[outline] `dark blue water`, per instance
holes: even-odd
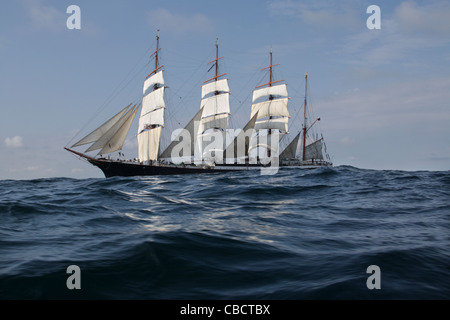
[[[0,299],[290,299],[450,299],[450,172],[417,172],[365,170],[343,166],[308,171],[285,169],[273,176],[262,176],[255,172],[233,172],[221,174],[95,179],[54,178],[24,181],[0,180]],[[65,272],[70,264],[80,267],[81,289],[68,290],[66,280],[72,275]],[[381,289],[368,289],[366,282],[371,275],[366,270],[371,265],[378,265]]]

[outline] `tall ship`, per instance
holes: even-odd
[[[154,60],[154,68],[144,80],[141,103],[127,106],[90,133],[69,147],[63,148],[102,170],[104,177],[187,174],[238,171],[272,168],[294,167],[303,168],[314,168],[332,165],[330,161],[325,161],[322,151],[324,138],[314,140],[308,137],[309,130],[317,120],[308,126],[306,115],[306,83],[305,87],[305,114],[303,128],[294,138],[283,151],[279,151],[279,142],[288,132],[288,122],[289,118],[287,85],[273,79],[272,68],[277,65],[272,64],[272,48],[270,52],[270,65],[262,70],[269,69],[269,82],[255,88],[253,94],[250,119],[238,134],[230,139],[229,130],[230,104],[229,100],[230,90],[226,73],[219,74],[219,47],[216,39],[216,58],[208,63],[212,65],[209,70],[215,68],[215,75],[202,83],[201,90],[200,108],[186,125],[165,148],[161,150],[161,137],[164,130],[166,109],[165,97],[167,88],[164,78],[164,65],[160,65],[159,29],[156,38],[156,49],[151,56]],[[139,112],[137,136],[138,150],[138,157],[133,159],[112,159],[109,154],[121,151],[134,120]],[[85,145],[90,145],[83,153],[75,149]]]

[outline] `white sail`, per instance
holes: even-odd
[[[140,162],[152,161],[158,159],[159,147],[161,135],[161,130],[164,125],[164,116],[165,104],[164,95],[165,89],[164,84],[163,71],[159,71],[144,82],[144,94],[150,89],[154,90],[144,96],[142,100],[142,108],[139,120],[137,140],[138,138],[138,157]]]
[[[214,128],[220,128],[227,129],[229,126],[229,118],[228,114],[217,114],[219,115],[215,115],[205,118],[202,119],[202,130],[199,132],[203,132],[209,129]]]
[[[308,145],[306,145],[305,152],[305,160],[317,159],[318,160],[323,160],[322,147],[322,139],[320,139]]]
[[[143,91],[143,95],[145,95],[147,90],[148,89],[156,84],[157,85],[160,87],[164,86],[165,82],[164,83],[163,71],[161,70],[152,76],[148,78],[144,81]]]
[[[271,86],[253,91],[253,102],[251,109],[251,118],[256,115],[255,132],[250,141],[249,151],[249,157],[253,161],[256,157],[265,158],[273,157],[279,153],[279,141],[288,131],[288,122],[289,118],[288,103],[288,96],[286,83],[281,85]]]
[[[288,104],[288,98],[284,98],[280,99],[277,99],[265,101],[258,103],[252,105],[251,114],[251,118],[258,111],[258,120],[265,117],[276,116],[280,116],[289,117],[289,113],[287,108]]]
[[[226,79],[221,79],[223,80],[214,81],[209,83],[202,86],[202,91],[201,95],[202,99],[209,94],[215,92],[225,93],[229,93],[230,89],[229,91],[228,80]]]
[[[279,141],[282,137],[282,134],[278,131],[273,132],[269,134],[269,130],[264,129],[256,131],[255,129],[255,133],[251,138],[249,144],[249,148],[248,152],[250,161],[250,163],[254,162],[258,157],[261,159],[268,159],[272,157],[278,157],[279,153]],[[268,154],[270,150],[270,155]]]
[[[249,152],[253,150],[253,148],[260,147],[262,147],[273,152],[275,152],[278,156],[279,145],[277,144],[270,144],[270,141],[266,141],[268,142],[260,143],[259,143],[255,145],[251,144],[249,151]],[[266,154],[262,156],[265,157],[267,157],[267,152]]]
[[[257,121],[255,124],[255,128],[256,130],[265,129],[276,129],[281,131],[282,132],[286,133],[288,130],[288,117],[280,117],[276,118],[270,118],[262,120]]]
[[[204,109],[202,117],[204,118],[215,115],[220,114],[230,114],[229,93],[222,93],[224,94],[220,94],[209,97],[201,100],[201,105]]]
[[[259,89],[253,91],[253,95],[252,102],[254,102],[260,98],[272,95],[273,96],[279,96],[284,98],[288,98],[287,86],[286,84],[283,84],[279,85],[271,86]]]
[[[106,154],[111,153],[115,151],[121,150],[124,144],[127,135],[138,110],[138,106],[133,112],[117,131],[112,137],[99,152],[98,154]]]
[[[188,156],[193,156],[194,154],[195,140],[197,136],[198,132],[198,128],[195,124],[201,121],[202,112],[204,111],[202,107],[186,126],[183,130],[189,133],[190,142],[188,142],[190,151],[190,155],[183,155],[184,157]],[[179,143],[187,143],[182,141],[180,142],[180,138],[181,134],[179,134],[169,145],[160,155],[160,158],[166,159],[171,158],[172,152],[175,146],[177,146]]]
[[[254,132],[255,123],[256,123],[257,114],[255,114],[239,133],[234,139],[232,143],[226,147],[224,154],[224,158],[229,159],[236,159],[239,163],[243,158],[248,157],[248,152],[251,138]]]
[[[229,127],[229,116],[230,112],[229,95],[229,89],[227,79],[220,80],[211,82],[202,86],[202,96],[207,98],[201,99],[200,109],[202,110],[201,117],[196,138],[195,147],[199,152],[195,154],[202,156],[211,154],[213,154],[209,151],[215,150],[215,152],[221,160],[225,147],[226,135],[226,131]],[[215,145],[213,149],[211,149],[211,145]],[[219,136],[221,140],[218,142]],[[214,140],[214,144],[210,142]]]
[[[141,117],[148,113],[160,108],[165,108],[164,93],[164,91],[165,87],[161,87],[151,92],[145,96],[143,97],[142,104]]]
[[[75,147],[86,144],[91,143],[96,141],[106,133],[112,126],[119,121],[119,120],[130,106],[132,105],[130,104],[100,126],[82,139],[73,145],[72,144],[72,148]]]
[[[88,152],[100,149],[104,147],[113,137],[122,126],[129,118],[133,113],[134,111],[135,106],[134,106],[122,117],[106,132],[93,144],[84,152]]]
[[[295,137],[290,143],[281,153],[279,158],[282,159],[293,159],[296,157],[296,153],[298,146],[300,135],[300,133],[298,133]]]
[[[145,130],[147,125],[148,126],[164,126],[164,108],[159,108],[140,117],[139,124],[138,133],[139,133]]]
[[[203,134],[198,134],[198,143],[197,147],[202,149],[198,149],[200,155],[203,160],[212,161],[218,163],[222,163],[223,159],[223,153],[225,148],[226,138],[225,132],[220,129],[213,129],[205,131]]]
[[[151,129],[150,129],[138,134],[137,138],[138,140],[138,144],[139,162],[145,162],[151,160],[158,160],[158,154],[160,141],[161,131],[162,127],[156,127]]]
[[[229,91],[227,79],[222,79],[206,84],[202,86],[202,96],[207,98],[202,98],[200,108],[203,109],[200,126],[199,125],[196,148],[200,148],[198,155],[204,159],[221,163],[225,147],[226,135],[226,131],[229,127],[229,116],[230,112],[229,95]],[[214,93],[213,96],[209,94]]]
[[[253,118],[256,114],[255,131],[251,138],[248,154],[251,162],[258,159],[262,160],[271,159],[271,161],[279,156],[279,142],[283,136],[288,133],[288,122],[289,118],[288,103],[289,98],[286,84],[282,84],[272,85],[284,80],[273,81],[273,67],[279,64],[273,64],[272,55],[272,47],[270,50],[270,61],[269,66],[261,70],[269,69],[269,82],[256,88],[253,92],[250,118]]]

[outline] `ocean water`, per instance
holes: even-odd
[[[194,175],[85,179],[56,178],[31,180],[0,180],[0,299],[87,299],[216,300],[391,299],[450,299],[450,172],[365,170],[347,166],[311,170],[283,169],[275,176],[263,176],[256,172],[237,172]],[[69,279],[80,284],[80,289],[68,289]],[[79,266],[79,273],[68,272],[67,268],[72,265]],[[375,273],[366,271],[372,264],[379,268]],[[379,288],[369,289],[368,283],[379,284]]]

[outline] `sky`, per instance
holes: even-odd
[[[274,76],[288,84],[290,120],[288,140],[299,131],[304,94],[304,74],[308,72],[308,104],[321,120],[319,124],[334,165],[347,165],[370,169],[417,170],[450,170],[450,1],[306,0],[173,1],[39,0],[2,0],[0,14],[0,179],[32,179],[54,177],[95,178],[104,176],[100,170],[64,150],[130,103],[141,100],[143,80],[152,69],[151,53],[156,49],[156,30],[160,29],[160,59],[164,66],[167,89],[167,127],[182,128],[198,110],[200,103],[201,83],[213,76],[207,63],[215,58],[215,40],[219,39],[220,70],[230,81],[231,127],[241,128],[249,120],[252,90],[258,85],[267,82],[267,73],[260,70],[269,65],[269,51],[272,46],[274,63],[280,63],[274,70]],[[122,151],[128,157],[136,157],[137,148],[135,121]],[[366,22],[372,14],[366,11],[371,4],[380,7],[380,29],[369,29]],[[68,29],[67,22],[73,13],[66,10],[71,4],[80,7],[80,29]]]

